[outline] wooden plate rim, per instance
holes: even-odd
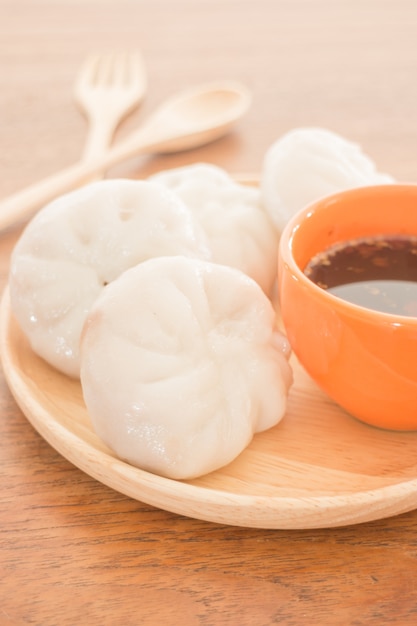
[[[11,324],[12,318],[7,287],[2,298],[0,314],[0,354],[7,383],[17,403],[28,420],[39,434],[64,457],[80,469],[104,484],[128,496],[171,512],[202,520],[229,525],[274,529],[303,529],[339,526],[379,519],[414,509],[417,505],[417,478],[399,483],[361,492],[336,494],[331,496],[310,494],[302,497],[251,495],[236,493],[195,485],[158,476],[132,466],[99,450],[60,423],[55,416],[38,404],[39,413],[35,416],[30,408],[31,388],[15,364],[12,346]]]

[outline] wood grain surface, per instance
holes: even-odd
[[[118,134],[123,137],[168,94],[191,83],[230,77],[245,82],[254,92],[253,108],[231,135],[204,148],[179,155],[134,159],[109,174],[137,177],[168,167],[205,159],[235,172],[258,171],[266,149],[279,135],[296,126],[324,126],[360,143],[382,169],[407,182],[417,180],[417,43],[417,6],[413,0],[89,0],[0,0],[0,196],[7,195],[76,160],[81,155],[87,126],[72,100],[73,83],[81,62],[90,51],[141,46],[149,71],[149,93],[141,109],[127,120]],[[195,520],[146,505],[110,489],[73,466],[43,440],[19,411],[2,375],[0,379],[0,625],[72,626],[78,624],[168,626],[180,624],[195,626],[344,625],[415,624],[417,616],[417,511],[341,529],[267,530],[234,527]],[[10,253],[19,231],[4,235],[0,241],[0,282],[5,286]]]

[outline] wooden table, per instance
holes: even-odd
[[[417,180],[417,6],[414,0],[157,0],[118,1],[0,0],[0,196],[6,195],[78,159],[87,127],[72,100],[73,81],[83,58],[93,50],[141,46],[149,71],[149,93],[144,106],[121,127],[119,138],[125,134],[162,99],[183,85],[220,78],[235,78],[248,84],[255,96],[252,109],[232,134],[204,148],[174,156],[133,159],[110,174],[138,177],[165,167],[201,160],[214,162],[233,172],[259,171],[266,148],[284,132],[296,126],[324,126],[360,143],[382,169],[402,180]],[[19,410],[1,376],[0,381],[0,459],[2,475],[0,497],[0,625],[72,626],[76,624],[125,625],[313,625],[415,624],[417,617],[417,512],[357,526],[334,529],[285,531],[236,528],[194,520],[156,509],[126,497],[93,480],[66,461],[35,432]],[[18,235],[18,230],[0,239],[0,287],[6,283],[10,251]]]

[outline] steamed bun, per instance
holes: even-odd
[[[263,204],[280,232],[292,216],[301,209],[323,196],[347,189],[361,186],[392,183],[393,179],[389,175],[378,172],[373,161],[364,153],[359,146],[328,130],[319,128],[299,128],[289,132],[270,146],[264,158],[261,174],[261,195]]]
[[[209,259],[210,254],[205,237],[190,211],[176,195],[155,182],[126,180],[107,180],[90,184],[55,200],[38,213],[25,229],[12,254],[9,285],[13,313],[35,352],[60,371],[73,377],[79,376],[79,341],[83,324],[93,302],[106,286],[127,269],[153,256],[182,254]]]
[[[285,413],[287,392],[292,380],[288,358],[289,348],[286,338],[277,330],[274,310],[270,302],[255,281],[236,269],[186,257],[162,257],[147,261],[125,272],[102,292],[90,310],[83,332],[81,346],[81,381],[85,402],[96,433],[122,459],[145,470],[176,479],[190,478],[207,473],[232,461],[249,443],[255,433],[277,424]]]
[[[277,258],[278,236],[271,219],[261,205],[260,193],[259,189],[239,184],[222,168],[206,163],[200,163],[164,171],[153,176],[152,179],[176,192],[191,210],[201,225],[208,239],[212,255],[212,261],[239,269],[254,279],[269,296],[275,281],[277,269]]]

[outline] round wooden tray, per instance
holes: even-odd
[[[74,465],[101,482],[126,495],[151,505],[190,517],[230,525],[275,529],[290,529],[331,527],[352,524],[391,516],[417,507],[417,433],[399,433],[380,430],[362,424],[345,413],[322,393],[293,358],[295,381],[290,393],[288,411],[281,423],[269,431],[256,435],[249,447],[231,464],[211,474],[189,481],[175,481],[143,471],[117,459],[93,432],[83,400],[80,384],[57,372],[33,353],[11,314],[7,289],[2,300],[0,314],[0,351],[6,378],[11,391],[26,417],[43,438]]]

